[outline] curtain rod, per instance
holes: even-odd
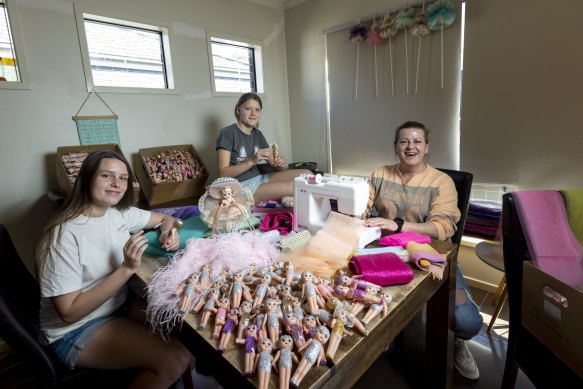
[[[403,9],[407,7],[415,7],[422,6],[424,1],[423,0],[419,0],[411,3],[405,3],[405,5],[397,8],[390,8],[385,11],[375,12],[374,15],[381,15],[380,17],[384,16],[390,9],[391,13],[398,12]],[[323,34],[328,34],[343,30],[353,26],[356,22],[348,22],[343,24],[323,30]],[[373,20],[372,16],[371,17],[364,18],[356,19],[363,23],[367,23]],[[425,3],[426,6],[436,0],[426,0]]]

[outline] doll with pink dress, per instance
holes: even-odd
[[[215,321],[214,330],[211,336],[212,339],[219,339],[220,333],[226,321],[227,310],[228,311],[230,307],[230,300],[224,297],[219,299],[218,308],[214,309],[215,315]]]

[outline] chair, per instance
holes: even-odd
[[[0,265],[2,269],[0,273],[0,336],[19,357],[23,359],[35,376],[38,386],[44,388],[81,387],[97,387],[104,384],[104,379],[108,378],[117,385],[128,379],[128,370],[122,371],[108,371],[89,369],[80,369],[70,370],[57,360],[49,347],[45,345],[38,324],[38,318],[40,302],[40,290],[38,284],[23,263],[5,226],[0,223]]]
[[[473,174],[468,172],[437,168],[451,177],[455,185],[458,196],[458,201],[457,206],[461,213],[461,217],[457,224],[457,231],[451,238],[452,243],[460,244],[462,238],[465,225],[469,208],[469,200],[473,178]]]
[[[522,323],[522,295],[523,261],[529,260],[527,245],[517,210],[515,199],[512,193],[503,194],[502,220],[503,246],[503,252],[509,308],[509,333],[505,368],[502,383],[502,388],[513,388],[519,367],[537,387],[570,388],[583,387],[583,378],[579,376],[567,366],[544,344],[537,339]]]

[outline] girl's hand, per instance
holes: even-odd
[[[287,166],[287,162],[283,156],[279,155],[274,159],[272,159],[272,161],[271,165],[275,167],[282,168]]]
[[[124,259],[122,266],[123,266],[135,272],[141,264],[141,259],[144,252],[147,247],[148,243],[143,230],[141,230],[130,236],[123,249]]]
[[[263,160],[267,160],[269,162],[273,159],[272,157],[272,153],[271,149],[267,148],[263,148],[265,149],[259,149],[255,155],[252,159],[252,160],[256,165]]]
[[[180,238],[176,228],[172,227],[167,233],[160,234],[159,240],[165,250],[170,251],[174,251],[178,250],[180,243]]]
[[[397,224],[394,220],[376,217],[377,218],[371,218],[365,221],[364,225],[370,227],[379,227],[386,230],[393,231],[393,232],[397,230],[398,229],[398,225]]]

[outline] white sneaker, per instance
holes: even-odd
[[[454,366],[458,373],[463,377],[470,380],[477,380],[479,377],[479,371],[476,363],[465,341],[460,339],[455,339],[454,348]]]

